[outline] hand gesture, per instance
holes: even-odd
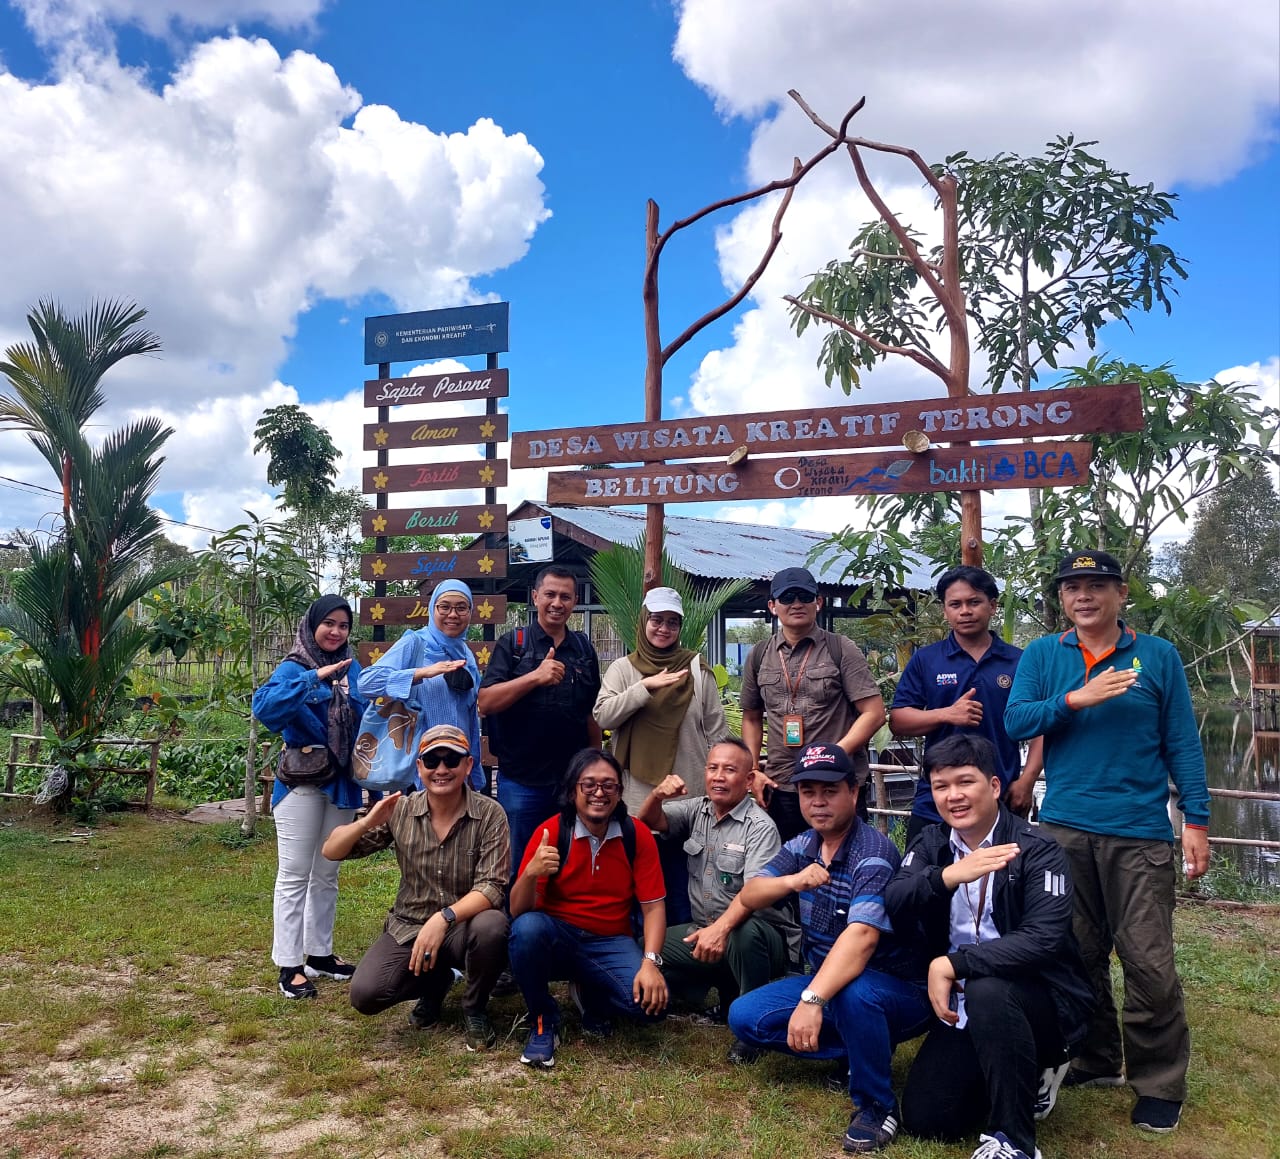
[[[525,874],[533,878],[549,876],[557,872],[560,866],[560,856],[557,847],[550,843],[549,830],[543,827],[539,843],[526,867]]]
[[[380,798],[369,810],[364,819],[367,829],[372,829],[388,823],[397,802],[402,796],[401,791],[396,791]]]
[[[333,664],[324,666],[317,669],[317,677],[320,682],[327,682],[337,679],[347,671],[353,661],[349,658]]]
[[[687,787],[682,778],[674,774],[669,774],[657,785],[651,791],[658,801],[666,801],[687,795]]]
[[[685,944],[690,946],[693,957],[698,961],[706,963],[718,963],[723,957],[727,943],[727,934],[720,930],[716,923],[708,927],[694,929],[682,939]]]
[[[927,987],[930,1003],[937,1017],[950,1025],[956,1025],[960,1019],[957,1012],[951,1009],[951,1000],[953,992],[957,989],[954,969],[947,957],[941,956],[931,960],[928,972]]]
[[[415,669],[414,680],[425,680],[437,676],[441,676],[449,672],[465,666],[465,658],[455,660],[441,660],[426,666]]]
[[[977,881],[989,873],[1004,869],[1020,852],[1020,847],[1014,843],[979,849],[955,861],[943,870],[942,876],[945,884],[952,888],[964,883],[969,883]]]
[[[565,673],[565,667],[563,663],[555,659],[555,647],[553,646],[548,649],[546,656],[535,670],[540,684],[547,686],[557,685],[563,681]]]
[[[830,879],[829,871],[818,862],[812,862],[791,877],[792,887],[795,892],[799,892],[818,889],[828,883]]]
[[[1202,877],[1209,867],[1210,861],[1210,850],[1207,831],[1184,825],[1182,833],[1182,841],[1185,875],[1188,881]]]
[[[769,793],[777,789],[777,782],[771,778],[761,769],[757,768],[753,770],[749,791],[756,802],[761,808],[767,808]]]
[[[664,688],[680,683],[690,674],[688,668],[677,671],[663,671],[643,678],[639,683],[651,693],[656,692]]]
[[[659,968],[650,959],[645,959],[633,980],[633,1001],[641,1007],[648,1015],[656,1015],[666,1008],[668,1000],[668,989],[666,981]]]
[[[983,705],[977,698],[977,688],[970,688],[945,711],[946,722],[954,727],[963,728],[976,728],[981,724],[983,717]]]
[[[1074,690],[1070,693],[1071,707],[1077,709],[1098,705],[1106,700],[1125,694],[1139,679],[1139,672],[1133,668],[1116,670],[1113,665],[1089,679],[1082,688]]]

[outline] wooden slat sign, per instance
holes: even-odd
[[[410,624],[419,627],[430,622],[430,598],[376,596],[360,599],[359,624]],[[476,594],[471,623],[483,625],[503,624],[506,620],[507,596]]]
[[[414,552],[370,554],[361,557],[360,577],[365,581],[409,580],[432,584],[446,578],[504,577],[508,571],[505,552],[490,552],[482,548],[463,551]]]
[[[362,476],[363,492],[367,494],[459,489],[485,487],[504,487],[507,482],[507,465],[505,460],[498,459],[490,460],[473,459],[464,461],[364,468]]]
[[[455,402],[508,396],[509,391],[508,372],[505,368],[479,371],[464,371],[436,375],[366,380],[364,386],[364,406],[369,407],[393,406],[415,403]]]
[[[424,508],[388,509],[383,510],[367,509],[361,514],[362,534],[366,536],[388,536],[412,534],[466,534],[501,533],[506,529],[507,515],[505,504],[482,504]]]
[[[373,664],[393,646],[393,642],[362,641],[357,644],[357,657],[362,668],[366,668]],[[491,658],[494,645],[493,641],[468,640],[467,643],[476,659],[478,666],[483,673]]]
[[[464,416],[418,421],[389,422],[384,424],[373,423],[364,425],[364,450],[416,449],[433,446],[503,442],[507,440],[509,416],[502,414],[490,415]]]
[[[976,490],[1072,486],[1086,482],[1093,449],[1089,442],[1047,442],[935,449],[917,456],[904,452],[752,459],[734,468],[718,465],[675,464],[662,466],[551,473],[547,481],[547,502],[610,506],[632,503],[667,503]]]
[[[1140,388],[1136,383],[971,397],[959,401],[946,398],[836,407],[515,433],[512,437],[511,464],[517,468],[569,466],[725,457],[742,445],[753,454],[839,451],[859,447],[899,446],[904,432],[918,430],[935,442],[948,444],[1142,430],[1143,421]]]

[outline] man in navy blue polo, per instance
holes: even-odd
[[[917,650],[908,661],[899,682],[890,712],[890,727],[897,736],[924,736],[926,766],[932,746],[954,734],[975,733],[986,737],[996,748],[1002,800],[1009,810],[1023,817],[1029,812],[1035,782],[1042,768],[1042,740],[1038,737],[1030,742],[1024,767],[1018,743],[1010,739],[1004,728],[1005,710],[1021,651],[989,631],[999,594],[995,579],[983,569],[963,565],[944,572],[935,586],[950,632],[945,639]],[[906,837],[909,843],[926,825],[940,821],[927,777],[922,775],[917,784]]]

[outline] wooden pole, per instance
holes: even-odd
[[[660,422],[662,405],[662,351],[658,310],[657,263],[652,260],[658,244],[659,207],[651,198],[647,203],[646,228],[646,274],[642,291],[644,314],[646,359],[645,382],[645,422]],[[663,504],[646,505],[644,578],[643,585],[645,593],[660,584],[665,512]]]

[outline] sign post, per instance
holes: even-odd
[[[361,664],[371,663],[384,653],[387,623],[422,624],[430,606],[414,597],[387,597],[388,581],[477,577],[476,620],[484,626],[484,642],[471,645],[482,668],[488,662],[496,625],[505,619],[506,599],[492,594],[493,578],[506,575],[506,558],[492,549],[506,525],[506,507],[496,503],[496,489],[506,483],[507,464],[496,456],[497,444],[508,437],[508,416],[497,413],[498,400],[509,393],[508,372],[497,367],[497,353],[508,350],[508,302],[366,318],[365,323],[365,363],[378,365],[378,378],[365,382],[365,405],[376,409],[377,421],[364,427],[364,448],[376,452],[376,465],[363,471],[363,491],[375,497],[375,507],[362,515],[362,530],[375,537],[375,551],[361,559],[361,577],[374,583],[373,600],[361,600],[360,623],[373,625],[373,640],[359,646]],[[478,551],[389,553],[389,536],[436,533],[484,534],[487,548]],[[391,422],[392,406],[484,400],[485,415]],[[485,370],[392,378],[392,361],[421,361],[486,354]],[[390,465],[389,451],[426,447],[483,445],[485,459]],[[482,487],[483,504],[389,508],[389,495]]]

